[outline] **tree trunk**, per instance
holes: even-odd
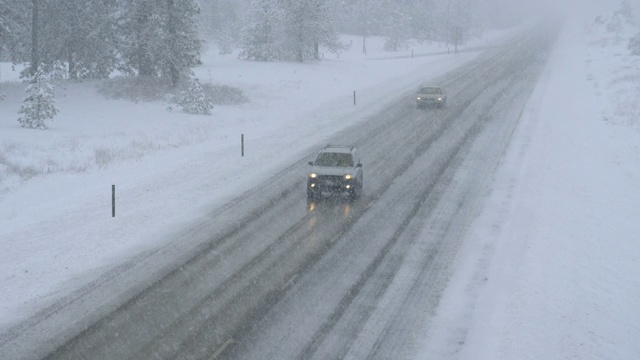
[[[363,35],[363,44],[362,51],[365,56],[367,55],[366,42],[366,35]]]
[[[167,24],[169,37],[170,61],[169,68],[172,86],[175,88],[178,86],[180,78],[179,70],[176,62],[179,57],[177,46],[177,33],[175,25],[175,15],[174,17],[175,5],[174,0],[168,0],[167,6],[169,19]]]
[[[367,1],[369,0],[365,0],[364,3],[363,19],[364,23],[363,36],[363,44],[362,49],[363,53],[366,57],[367,54],[366,43],[366,41],[368,30],[368,18]]]
[[[140,6],[139,14],[137,14],[137,20],[138,30],[141,34],[138,38],[138,42],[136,45],[136,59],[138,63],[138,75],[145,77],[153,76],[154,74],[152,59],[150,58],[148,41],[150,40],[144,36],[148,30],[152,8],[146,0]]]
[[[75,53],[76,53],[75,49],[77,45],[74,41],[77,37],[77,34],[71,35],[72,40],[68,40],[65,45],[66,45],[67,56],[68,66],[68,72],[70,79],[75,80],[78,78],[76,62]],[[68,20],[72,29],[79,29],[80,27],[78,18],[75,16],[71,16]],[[69,1],[68,9],[73,15],[79,12],[76,1]]]
[[[31,67],[30,71],[32,76],[35,76],[37,72],[39,64],[38,44],[39,14],[38,15],[39,7],[39,0],[32,0],[32,31],[31,38],[32,36],[31,53]]]
[[[68,71],[70,79],[75,80],[77,80],[78,77],[76,63],[74,55],[74,52],[72,47],[71,46],[68,50]]]

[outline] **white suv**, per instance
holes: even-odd
[[[328,145],[321,150],[318,154],[315,161],[309,163],[312,167],[308,175],[307,188],[307,198],[310,203],[324,197],[333,196],[344,196],[351,200],[355,200],[361,195],[363,186],[363,177],[362,164],[357,154],[357,149],[353,146],[335,145]]]

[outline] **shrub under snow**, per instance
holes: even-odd
[[[211,115],[211,109],[213,109],[213,104],[211,100],[204,91],[197,78],[189,80],[186,90],[181,91],[180,98],[177,104],[182,107],[185,112],[193,114],[198,114]]]

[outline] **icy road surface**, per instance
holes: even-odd
[[[405,359],[415,354],[426,322],[438,304],[459,245],[488,188],[488,184],[540,74],[556,36],[557,28],[548,24],[482,55],[478,60],[432,81],[447,88],[450,105],[442,110],[417,110],[412,88],[398,95],[398,101],[361,125],[336,135],[331,142],[357,145],[364,163],[365,193],[355,204],[324,202],[307,206],[304,188],[308,158],[304,158],[210,216],[210,221],[182,236],[207,236],[209,240],[189,256],[173,261],[141,290],[132,289],[132,299],[75,335],[61,347],[53,344],[48,359],[352,359]],[[111,281],[127,283],[126,271]],[[84,301],[100,296],[89,293]]]

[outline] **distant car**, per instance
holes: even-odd
[[[436,107],[444,107],[447,103],[447,95],[445,91],[442,87],[423,87],[418,90],[416,97],[417,103],[418,108],[438,106]]]
[[[363,186],[363,175],[362,164],[357,154],[357,149],[353,146],[335,145],[329,145],[320,150],[315,160],[309,163],[311,166],[308,176],[307,187],[307,198],[309,202],[313,202],[322,198],[334,196],[346,197],[350,200],[355,200],[361,195]]]

